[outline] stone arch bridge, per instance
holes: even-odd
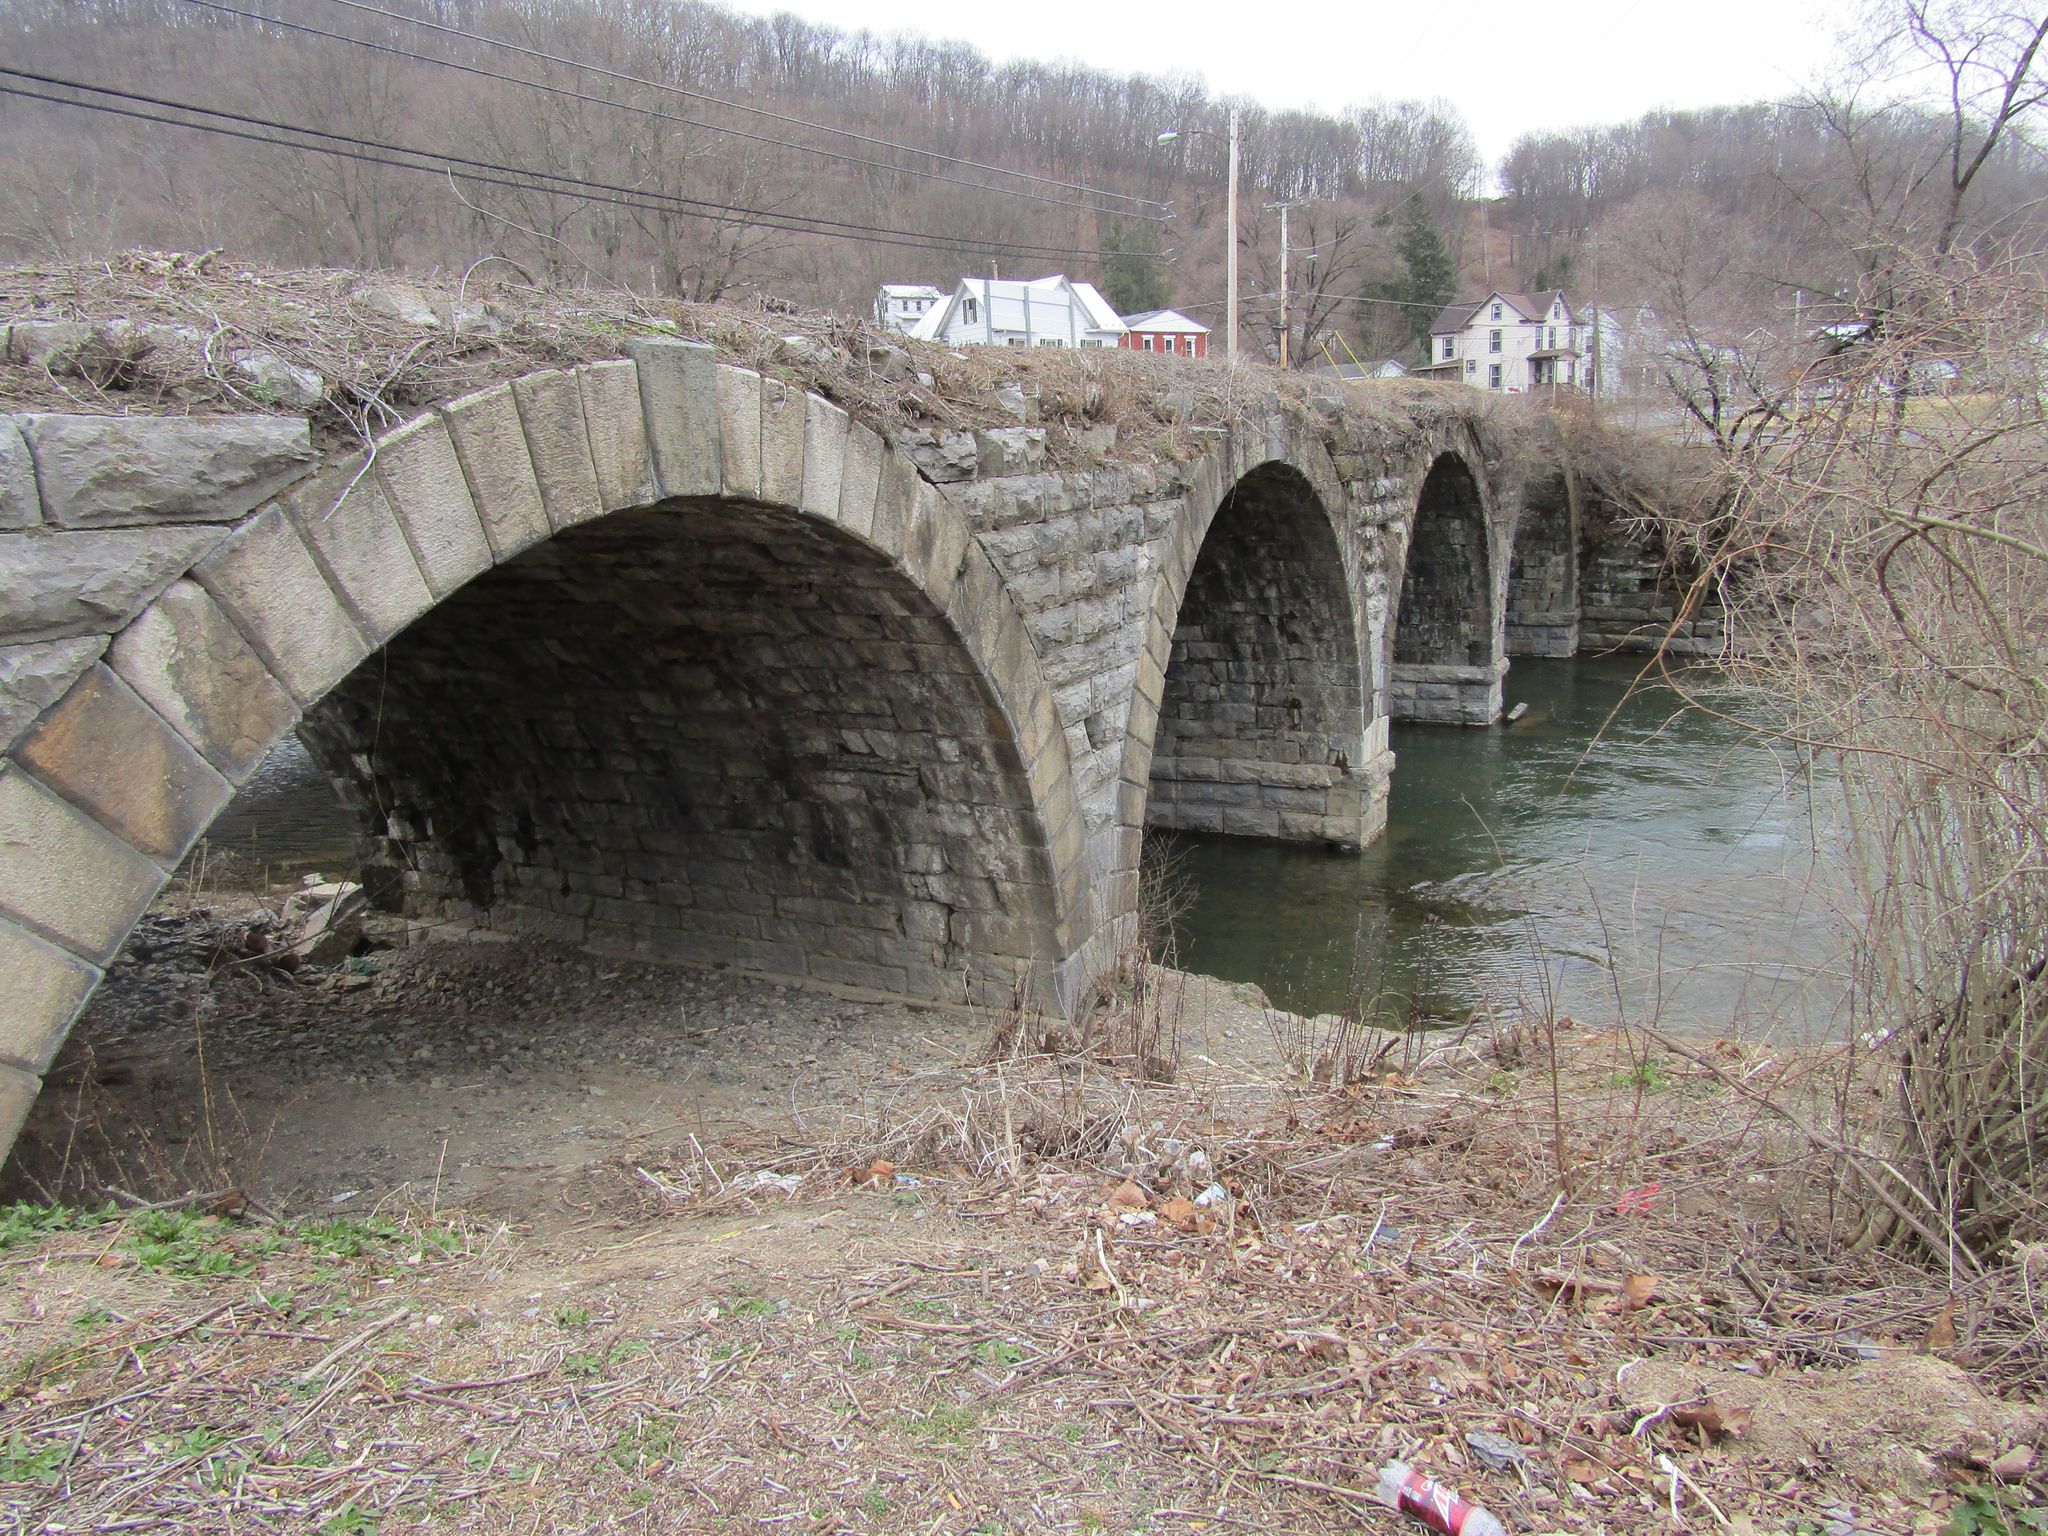
[[[438,406],[345,462],[325,462],[294,417],[0,416],[0,1149],[9,1141],[68,1027],[141,912],[273,743],[297,729],[362,819],[373,900],[601,948],[923,998],[1077,1006],[1131,936],[1147,826],[1362,846],[1385,824],[1389,719],[1493,720],[1510,649],[1569,652],[1577,619],[1575,529],[1550,506],[1526,522],[1515,459],[1462,402],[1416,403],[1395,433],[1359,434],[1333,399],[1288,411],[1276,394],[1182,460],[1048,469],[1042,428],[884,435],[836,406],[683,342],[647,339],[616,360],[535,373]]]

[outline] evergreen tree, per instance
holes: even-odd
[[[1455,296],[1455,270],[1443,241],[1419,198],[1409,202],[1405,224],[1396,248],[1406,269],[1402,297],[1406,302],[1405,329],[1412,344],[1426,347],[1434,315]]]
[[[1105,297],[1121,316],[1166,307],[1170,293],[1160,256],[1159,225],[1151,220],[1131,220],[1113,217],[1106,220],[1098,236],[1103,258],[1101,287]]]

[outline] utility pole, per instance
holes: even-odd
[[[1279,204],[1280,220],[1280,251],[1279,294],[1281,331],[1279,341],[1278,366],[1284,371],[1290,367],[1291,322],[1289,294],[1289,219],[1290,203],[1283,202]]]
[[[1238,203],[1240,115],[1234,105],[1229,113],[1228,132],[1228,158],[1226,282],[1227,286],[1226,315],[1226,358],[1233,367],[1238,363],[1239,301],[1238,255]]]
[[[1591,281],[1590,300],[1592,311],[1592,328],[1589,340],[1589,354],[1591,373],[1589,396],[1589,416],[1597,418],[1599,411],[1599,399],[1602,382],[1601,323],[1598,299],[1598,265],[1599,243],[1597,239],[1588,242],[1591,258]]]

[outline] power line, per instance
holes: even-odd
[[[363,0],[328,0],[337,5],[548,62],[691,99],[808,130],[839,136],[878,148],[920,155],[946,163],[1098,197],[1159,208],[1167,206],[1159,201],[998,166],[811,121],[677,85],[643,77],[584,62],[451,25],[404,14]]]
[[[784,232],[814,234],[915,248],[933,246],[1034,258],[1100,259],[1101,251],[967,239],[933,232],[896,229],[660,193],[368,139],[0,66],[0,75],[219,121],[190,121],[105,102],[86,101],[0,86],[1,94],[225,136],[308,153],[332,154],[369,164],[449,176],[463,181],[714,221],[730,216]],[[313,145],[276,138],[255,128],[330,142]]]
[[[926,169],[899,165],[706,121],[488,69],[480,65],[424,54],[416,51],[230,5],[220,0],[182,0],[183,4],[283,30],[311,36],[573,100],[862,167],[959,186],[987,193],[1097,213],[1110,212],[1087,202],[1017,188],[999,187]],[[1166,215],[1132,213],[1120,216],[1151,222],[1166,222]]]

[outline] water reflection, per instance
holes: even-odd
[[[1230,979],[1257,982],[1282,1006],[1311,1012],[1359,1007],[1391,1022],[1461,1021],[1481,1006],[1545,1002],[1588,1023],[1647,1018],[1690,1033],[1769,1027],[1808,1038],[1835,1026],[1843,995],[1838,971],[1841,868],[1827,824],[1835,797],[1808,784],[1798,763],[1697,712],[1679,712],[1676,696],[1662,689],[1629,690],[1639,666],[1626,658],[1514,662],[1507,697],[1530,705],[1518,725],[1485,730],[1398,725],[1388,835],[1360,857],[1241,840],[1158,835],[1187,906],[1177,925],[1177,963]]]

